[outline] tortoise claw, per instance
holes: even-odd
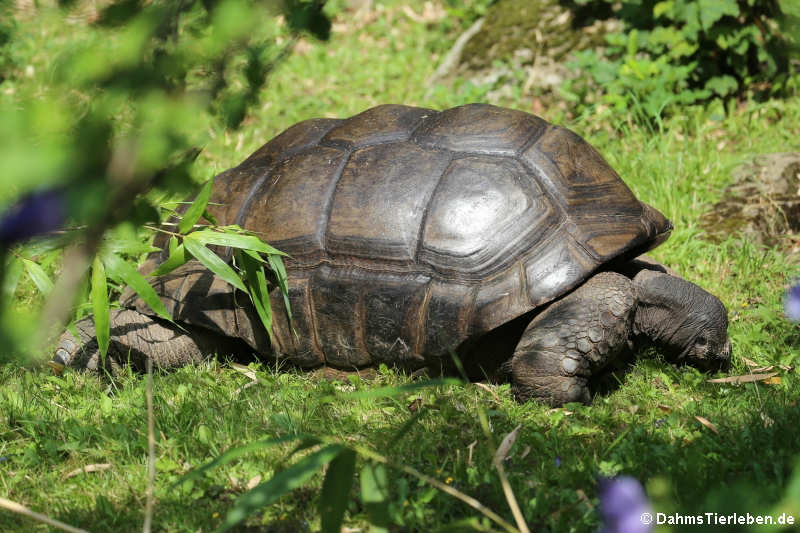
[[[49,363],[50,367],[58,374],[62,373],[65,367],[69,366],[70,362],[74,359],[75,353],[78,349],[78,345],[71,337],[71,333],[65,333],[59,340],[58,346],[52,359]]]

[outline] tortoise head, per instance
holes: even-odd
[[[727,332],[727,310],[719,299],[691,282],[663,273],[645,270],[637,274],[634,280],[639,303],[634,317],[634,334],[642,340],[648,340],[662,349],[670,360],[677,363],[686,363],[704,370],[727,369],[730,363],[731,345]]]

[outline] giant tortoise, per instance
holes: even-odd
[[[383,363],[409,371],[449,369],[455,352],[473,376],[507,376],[518,400],[538,399],[553,404],[590,400],[589,379],[644,346],[653,345],[674,362],[688,363],[707,370],[724,367],[730,359],[726,309],[716,297],[640,255],[667,239],[673,226],[661,213],[638,199],[595,149],[571,131],[524,112],[473,103],[442,111],[396,105],[381,105],[347,119],[313,119],[291,126],[236,167],[217,176],[209,209],[220,224],[239,224],[287,253],[288,287],[294,334],[284,313],[276,313],[271,343],[249,300],[195,260],[152,283],[181,328],[161,320],[134,294],[123,294],[124,309],[113,311],[109,364],[142,363],[149,356],[160,366],[177,366],[209,355],[245,349],[301,368],[366,369]],[[95,369],[100,365],[90,317],[77,323],[80,340],[65,332],[59,342],[54,361],[62,364]],[[142,270],[151,271],[165,257],[163,253],[150,258]],[[273,309],[282,309],[282,298],[274,290]],[[231,251],[220,247],[216,252],[230,262]]]

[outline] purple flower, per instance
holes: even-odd
[[[64,201],[64,188],[54,188],[33,193],[27,196],[6,211],[0,218],[0,245],[8,245],[58,229],[63,224],[65,216]]]
[[[621,476],[614,478],[605,478],[600,480],[599,485],[600,510],[605,526],[600,533],[648,533],[652,531],[652,525],[653,517],[652,508],[641,484],[635,478],[627,476]]]
[[[796,321],[800,321],[800,283],[791,288],[786,294],[784,301],[784,307],[786,316],[791,320]]]

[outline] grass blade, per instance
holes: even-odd
[[[449,385],[458,385],[462,383],[460,380],[453,378],[439,378],[435,379],[415,382],[399,386],[391,386],[359,391],[342,393],[336,395],[337,398],[348,399],[363,399],[394,396],[424,388],[436,386]]]
[[[274,503],[282,496],[304,485],[313,475],[347,448],[337,444],[331,444],[307,456],[290,467],[278,473],[266,482],[259,485],[238,499],[233,508],[227,515],[220,531],[226,531],[240,522],[257,510]]]
[[[216,245],[234,248],[251,250],[272,255],[288,255],[262,241],[261,239],[253,235],[240,234],[214,231],[207,229],[192,232],[191,237],[206,245]]]
[[[228,450],[208,463],[188,473],[173,484],[171,488],[174,488],[188,481],[193,480],[198,478],[208,471],[220,466],[227,464],[241,457],[266,447],[302,439],[309,439],[314,438],[303,434],[266,439],[251,442],[236,448],[232,448]]]
[[[388,507],[389,502],[388,481],[385,465],[373,462],[369,462],[361,471],[360,481],[362,502],[372,525],[371,531],[389,531],[386,529],[391,523]]]
[[[153,288],[141,274],[130,264],[123,260],[116,254],[111,253],[104,256],[103,260],[110,275],[121,279],[137,293],[153,311],[166,320],[172,321],[172,318],[161,300]]]
[[[387,449],[391,449],[411,430],[414,425],[416,425],[420,418],[425,415],[427,411],[423,409],[421,409],[413,414],[391,437],[387,446]]]
[[[322,486],[319,509],[321,521],[321,528],[323,533],[339,533],[350,494],[355,471],[356,452],[346,448],[335,458],[331,461]]]
[[[184,214],[178,226],[179,233],[184,234],[189,232],[202,215],[205,210],[211,195],[214,179],[212,178],[206,183],[190,206]]]
[[[22,261],[26,271],[40,292],[44,295],[49,295],[53,288],[53,283],[40,265],[30,259],[22,258]]]
[[[170,253],[166,261],[151,273],[150,276],[160,276],[168,273],[185,264],[189,259],[186,255],[184,245],[182,244],[178,244],[177,240],[174,236],[169,239],[169,251]]]
[[[188,252],[210,270],[230,284],[244,292],[248,291],[241,279],[229,265],[223,261],[220,257],[204,246],[204,244],[194,238],[195,232],[185,237],[183,244]]]
[[[105,357],[108,350],[110,334],[110,325],[108,293],[106,276],[104,267],[100,257],[95,257],[92,267],[92,272],[90,298],[92,305],[97,340],[103,363],[105,365]]]

